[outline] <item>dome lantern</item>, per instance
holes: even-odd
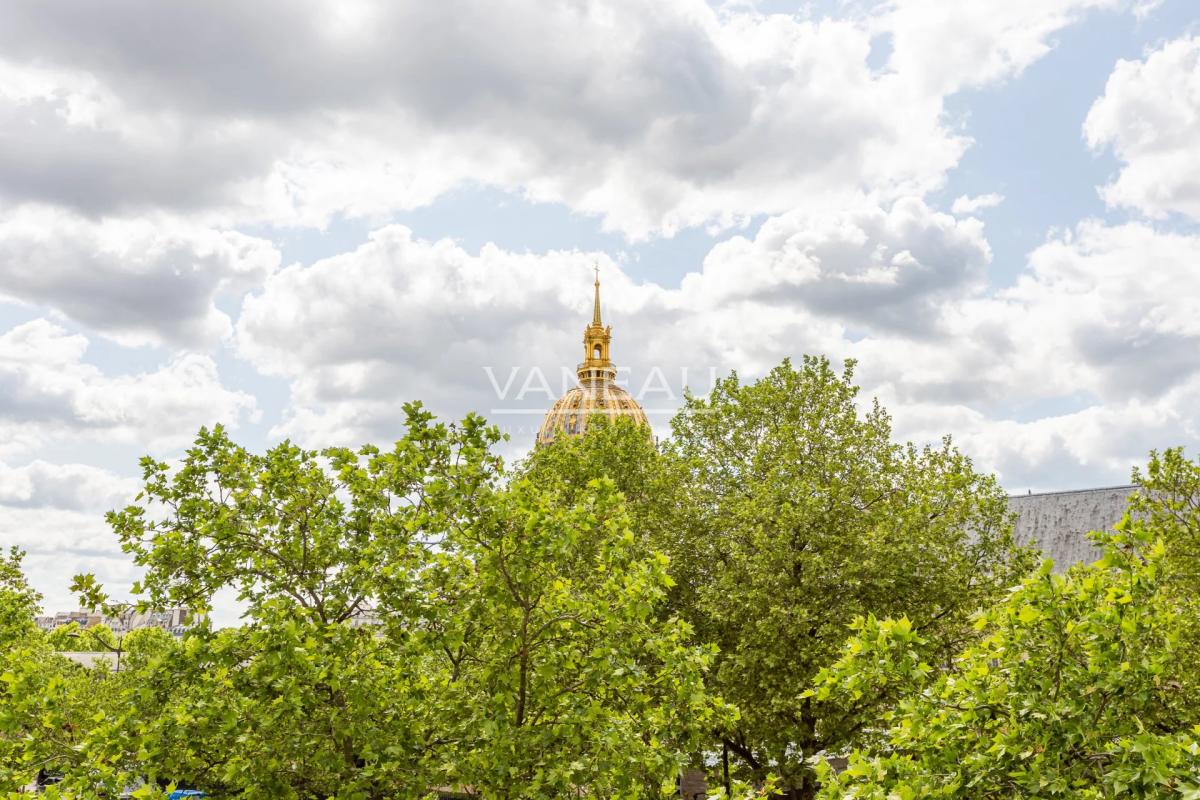
[[[572,437],[582,436],[586,430],[589,418],[596,414],[602,414],[612,420],[622,417],[629,417],[649,431],[650,425],[642,408],[627,391],[615,383],[617,369],[611,360],[610,351],[612,332],[611,326],[604,326],[601,315],[599,269],[595,266],[593,317],[583,333],[584,359],[577,367],[578,384],[556,401],[545,417],[537,435],[536,444],[541,447],[563,436]]]
[[[611,382],[615,380],[616,370],[610,358],[611,326],[606,327],[602,324],[600,300],[600,285],[597,265],[594,287],[594,302],[592,322],[585,328],[583,337],[584,359],[577,367],[577,374],[581,383],[586,385],[601,382]]]

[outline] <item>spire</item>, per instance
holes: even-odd
[[[595,281],[594,288],[595,292],[594,297],[594,308],[592,325],[601,326],[600,293],[600,286],[598,265],[594,265],[595,277]]]
[[[616,370],[610,359],[611,328],[606,328],[602,323],[600,303],[599,265],[593,265],[595,270],[593,319],[585,329],[583,338],[584,352],[584,360],[576,370],[581,382],[588,384],[599,382],[611,382],[615,377]]]

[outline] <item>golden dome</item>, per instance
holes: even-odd
[[[589,419],[595,414],[604,414],[611,422],[624,416],[649,429],[650,424],[643,410],[634,398],[624,389],[613,384],[598,384],[590,386],[576,386],[559,398],[547,413],[537,435],[537,445],[546,445],[561,436],[575,437],[583,435],[586,431]]]
[[[558,399],[547,413],[538,432],[536,442],[538,446],[546,445],[558,438],[582,436],[586,431],[589,419],[595,414],[602,414],[612,421],[625,416],[650,431],[650,424],[643,409],[626,390],[615,384],[616,369],[609,356],[611,337],[611,326],[604,326],[601,320],[598,272],[597,268],[592,322],[585,329],[583,338],[584,360],[577,368],[579,384]]]

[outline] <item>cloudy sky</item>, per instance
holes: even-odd
[[[1148,450],[1200,440],[1200,10],[1194,0],[560,0],[255,0],[8,0],[0,5],[0,543],[21,545],[50,611],[74,606],[65,589],[72,572],[90,570],[119,590],[133,576],[100,515],[132,498],[139,454],[175,457],[200,425],[223,422],[255,449],[287,437],[311,446],[395,439],[406,400],[421,399],[445,416],[480,410],[512,430],[511,456],[528,447],[536,417],[503,412],[548,406],[563,366],[574,366],[590,303],[591,264],[598,264],[622,375],[649,408],[669,408],[682,382],[702,390],[712,369],[753,376],[803,352],[859,359],[859,382],[893,412],[898,434],[921,442],[948,434],[1014,491],[1120,484]]]

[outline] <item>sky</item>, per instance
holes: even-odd
[[[448,420],[479,411],[507,429],[509,459],[528,451],[533,429],[577,361],[597,267],[620,374],[662,433],[685,385],[698,392],[732,369],[748,379],[807,353],[857,361],[856,381],[891,412],[897,439],[931,443],[947,435],[1013,493],[1122,484],[1152,448],[1200,445],[1200,4],[1192,0],[737,0],[452,0],[179,0],[8,0],[0,5],[0,543],[28,551],[27,569],[50,611],[71,609],[70,575],[91,571],[119,597],[137,575],[102,518],[137,495],[140,455],[177,459],[200,427],[220,422],[256,451],[288,438],[311,448],[399,439],[404,402],[417,399]]]

